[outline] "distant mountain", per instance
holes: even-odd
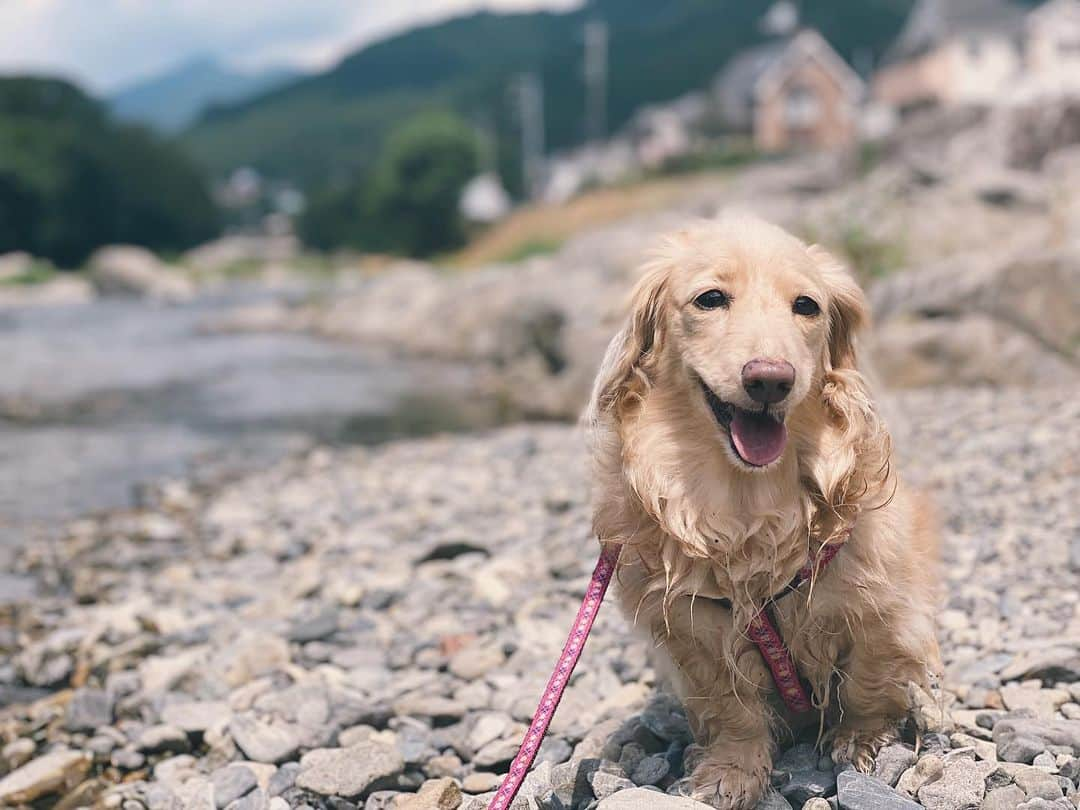
[[[234,104],[280,87],[301,76],[298,72],[287,68],[277,68],[255,73],[242,73],[226,67],[212,57],[199,57],[163,74],[135,84],[115,94],[106,101],[114,114],[121,119],[145,124],[164,132],[177,132],[187,127],[211,106],[219,104]]]
[[[493,132],[504,177],[512,175],[518,141],[513,88],[515,77],[527,70],[537,73],[543,80],[547,147],[554,150],[580,143],[584,135],[583,27],[589,20],[605,20],[609,27],[608,122],[612,130],[625,123],[639,107],[706,86],[734,53],[763,39],[758,24],[774,0],[591,0],[573,13],[475,14],[403,33],[355,52],[332,69],[246,101],[211,110],[183,137],[194,155],[216,174],[244,164],[308,188],[338,182],[369,166],[386,132],[406,117],[430,107],[451,109]],[[802,23],[818,28],[844,56],[862,63],[881,54],[900,30],[914,0],[802,0]]]

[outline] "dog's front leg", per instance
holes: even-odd
[[[733,633],[729,611],[699,606],[696,621],[691,623],[688,616],[674,616],[671,625],[683,630],[665,634],[662,647],[670,658],[672,683],[686,707],[696,741],[701,749],[691,776],[695,798],[722,810],[749,810],[756,805],[764,791],[771,771],[773,743],[769,722],[772,714],[764,698],[768,675],[751,645],[740,637],[736,643],[742,648],[735,657],[723,649],[725,634]]]
[[[868,772],[879,749],[897,736],[898,726],[909,710],[909,683],[926,683],[928,663],[893,641],[888,627],[872,622],[858,633],[849,654],[840,666],[841,676],[838,691],[838,721],[832,736],[832,759],[838,763],[851,763],[859,770]]]

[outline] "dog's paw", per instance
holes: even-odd
[[[869,773],[873,766],[874,760],[880,748],[896,739],[897,733],[895,727],[878,727],[874,728],[839,728],[833,736],[831,754],[834,764],[850,764],[862,773]]]
[[[762,796],[767,783],[772,761],[767,746],[751,746],[710,746],[693,772],[691,797],[719,810],[753,810]]]

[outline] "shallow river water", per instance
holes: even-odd
[[[0,311],[0,545],[16,544],[81,513],[131,505],[141,484],[167,476],[226,474],[260,465],[314,443],[373,442],[392,437],[491,424],[492,409],[470,397],[470,373],[467,369],[396,359],[384,353],[297,335],[207,333],[203,323],[231,306],[288,294],[234,288],[181,306],[158,306],[135,300],[104,300],[77,306]]]

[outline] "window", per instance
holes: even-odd
[[[820,104],[818,98],[810,88],[796,84],[788,90],[785,100],[785,115],[788,126],[795,128],[808,128],[816,124],[820,116]]]

